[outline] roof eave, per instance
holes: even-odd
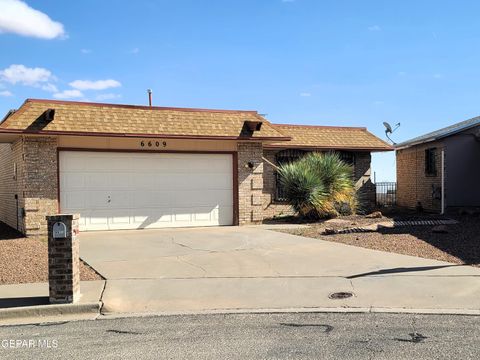
[[[415,141],[414,142],[415,138],[411,140],[400,143],[395,145],[395,150],[400,150],[414,146],[436,141],[443,139],[447,137],[452,136],[480,125],[480,124],[476,123],[478,124],[473,124],[460,128],[451,131],[446,133],[435,136],[425,138]]]
[[[298,149],[317,150],[340,150],[359,151],[382,152],[391,151],[396,150],[392,147],[362,147],[340,146],[313,146],[309,145],[287,144],[267,144],[263,146],[268,149],[294,148]]]
[[[10,129],[0,128],[0,133],[48,136],[58,136],[62,135],[67,136],[83,136],[112,137],[135,138],[159,138],[172,139],[187,139],[210,140],[225,140],[248,141],[289,141],[292,139],[288,137],[264,136],[254,136],[250,137],[238,136],[223,136],[201,135],[189,135],[167,134],[159,134],[127,133],[92,132],[66,131],[42,130],[35,131],[19,129]]]

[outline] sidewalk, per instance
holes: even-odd
[[[82,281],[80,285],[81,291],[81,297],[79,302],[74,304],[49,304],[48,296],[49,292],[48,283],[17,284],[0,286],[0,325],[46,322],[63,321],[82,319],[95,319],[99,314],[101,306],[100,298],[104,289],[105,281],[100,280],[98,281]]]

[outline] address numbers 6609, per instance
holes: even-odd
[[[140,142],[140,146],[143,147],[154,147],[158,148],[161,147],[165,148],[167,146],[167,142],[166,141],[150,140],[143,140]]]

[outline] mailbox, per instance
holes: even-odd
[[[57,222],[53,224],[53,238],[66,238],[67,236],[67,230],[66,225],[62,222]]]

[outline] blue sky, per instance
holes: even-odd
[[[480,114],[478,105],[480,98],[480,24],[477,18],[480,11],[480,3],[476,1],[400,1],[316,0],[168,1],[124,0],[36,1],[0,0],[0,114],[19,106],[25,98],[58,98],[123,103],[146,104],[146,88],[153,88],[154,105],[257,110],[273,122],[349,126],[365,126],[377,136],[384,138],[382,121],[402,124],[393,137],[397,142]],[[374,155],[373,168],[379,180],[395,180],[394,154]]]

